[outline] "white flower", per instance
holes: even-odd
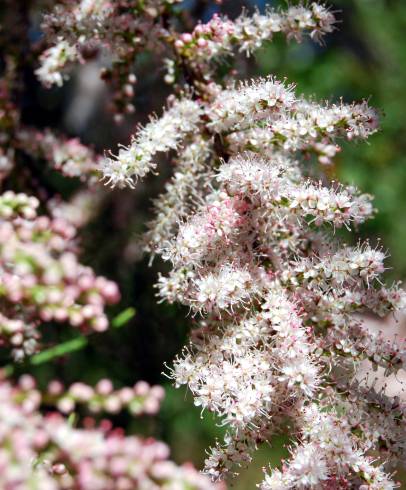
[[[175,101],[172,107],[165,111],[161,117],[154,119],[140,130],[129,147],[120,148],[118,155],[112,158],[106,158],[102,163],[101,170],[107,185],[118,186],[128,186],[133,187],[135,182],[156,168],[156,164],[152,158],[158,153],[178,148],[186,134],[191,133],[196,129],[201,113],[200,104],[188,99]]]
[[[41,65],[35,72],[40,81],[47,86],[57,85],[58,86],[62,86],[63,82],[66,77],[63,72],[68,63],[74,61],[78,55],[75,47],[63,39],[59,39],[57,43],[48,49],[42,54],[40,59]]]

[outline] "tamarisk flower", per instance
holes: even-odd
[[[41,26],[44,32],[46,41],[50,47],[46,49],[40,58],[40,66],[36,71],[37,77],[45,86],[62,85],[68,74],[67,64],[84,63],[97,57],[102,53],[101,59],[103,64],[105,58],[111,62],[101,70],[100,77],[113,87],[113,105],[118,123],[122,118],[122,114],[134,112],[133,99],[137,78],[134,72],[134,66],[137,56],[146,49],[161,53],[164,48],[163,40],[168,36],[167,30],[163,28],[162,17],[172,14],[173,5],[180,0],[150,0],[146,1],[132,0],[82,0],[69,2],[57,2],[52,12],[45,15]]]
[[[361,442],[357,440],[357,436],[351,436],[347,421],[342,419],[334,412],[320,412],[320,408],[316,404],[312,404],[301,411],[304,423],[303,434],[303,442],[292,450],[292,456],[290,462],[284,466],[282,472],[278,470],[266,476],[264,482],[259,486],[261,490],[271,490],[297,488],[334,488],[334,485],[341,484],[340,488],[350,488],[391,490],[397,487],[390,479],[382,467],[374,466],[372,458],[365,455]]]
[[[165,61],[168,71],[164,79],[169,83],[174,83],[185,62],[199,79],[209,81],[212,75],[214,62],[225,56],[233,55],[234,48],[248,55],[262,46],[265,41],[270,41],[275,33],[281,32],[289,39],[300,41],[307,32],[313,40],[320,41],[323,36],[334,29],[335,17],[329,9],[315,3],[290,7],[284,11],[269,9],[263,16],[257,12],[250,16],[243,14],[234,21],[216,15],[206,24],[199,23],[191,32],[176,33],[172,30],[170,37],[167,29],[163,27],[174,13],[173,6],[180,0],[150,0],[146,2],[117,0],[113,2],[85,0],[64,5],[56,5],[53,12],[45,16],[42,27],[50,47],[41,56],[41,65],[35,73],[47,87],[54,84],[61,85],[66,77],[65,67],[68,62],[79,61],[83,63],[97,56],[101,49],[110,54],[113,62],[111,68],[104,68],[101,73],[102,78],[113,85],[115,110],[120,114],[134,112],[132,101],[136,79],[133,68],[137,55],[145,48],[161,54],[170,43],[173,50]],[[202,89],[195,83],[195,89]]]
[[[358,224],[363,222],[372,215],[373,209],[370,201],[372,196],[366,195],[357,195],[357,189],[350,187],[325,188],[321,183],[315,184],[310,181],[300,181],[300,175],[294,176],[294,166],[281,155],[274,154],[271,163],[249,154],[232,158],[228,163],[221,166],[219,170],[218,180],[226,185],[229,192],[234,194],[243,193],[248,197],[254,194],[254,199],[258,199],[264,208],[273,206],[288,207],[290,212],[296,212],[298,216],[312,216],[316,225],[329,222],[338,227],[344,225],[348,226],[353,222]],[[295,177],[299,181],[295,184]]]
[[[269,115],[287,109],[294,104],[293,85],[285,86],[284,84],[272,78],[268,78],[250,83],[243,83],[236,88],[222,91],[208,108],[207,114],[211,121],[208,126],[215,132],[225,132],[231,130],[243,129],[252,125],[257,121],[264,119]]]
[[[316,154],[321,164],[330,164],[335,155],[341,150],[336,141],[341,137],[349,140],[358,139],[364,139],[376,132],[378,125],[378,115],[364,102],[360,104],[334,104],[325,106],[302,100],[298,100],[285,111],[275,114],[260,125],[254,126],[243,131],[237,131],[227,135],[227,141],[232,151],[237,152],[248,150],[262,154],[277,150],[281,150],[292,153],[298,151]]]
[[[341,151],[340,141],[366,140],[378,130],[378,113],[366,103],[320,103],[295,94],[293,85],[270,77],[231,84],[229,74],[215,73],[216,62],[238,50],[248,55],[278,32],[299,42],[306,32],[316,41],[334,29],[335,17],[329,9],[315,3],[292,6],[285,11],[245,14],[233,21],[219,15],[189,32],[177,33],[170,25],[170,2],[151,0],[143,3],[116,2],[100,13],[100,2],[63,7],[67,20],[66,27],[54,15],[47,19],[47,38],[55,41],[57,34],[76,47],[81,56],[96,54],[88,32],[93,32],[97,47],[107,46],[124,68],[112,68],[129,98],[133,93],[129,70],[138,51],[165,45],[166,81],[174,83],[176,96],[170,96],[167,109],[138,131],[129,146],[120,148],[118,155],[98,162],[107,185],[134,187],[137,180],[156,170],[158,153],[173,153],[174,173],[164,192],[154,201],[155,212],[143,241],[145,250],[169,262],[171,270],[157,281],[159,299],[184,304],[200,319],[200,328],[192,332],[190,341],[175,361],[169,375],[177,386],[187,385],[200,409],[216,413],[228,430],[223,443],[217,441],[206,459],[204,471],[215,481],[235,476],[239,467],[248,464],[259,445],[288,427],[291,437],[290,458],[261,482],[261,490],[308,489],[391,490],[396,488],[387,464],[405,464],[405,408],[396,400],[375,392],[366,380],[356,382],[359,366],[365,361],[389,375],[404,368],[405,346],[403,338],[391,343],[366,328],[360,316],[365,312],[383,315],[405,308],[405,294],[398,284],[388,288],[383,282],[386,253],[364,242],[350,247],[332,236],[337,227],[352,230],[373,216],[372,198],[352,186],[340,185],[317,173]],[[125,28],[129,7],[138,16]],[[80,396],[97,396],[84,386]],[[105,382],[106,397],[116,392]],[[70,409],[79,401],[70,392]],[[141,38],[130,51],[128,41]],[[111,72],[105,72],[106,79],[115,79]],[[308,169],[315,157],[316,168]]]
[[[199,214],[195,214],[188,222],[180,226],[179,232],[172,250],[169,251],[168,257],[175,263],[198,263],[216,253],[219,247],[229,244],[233,240],[233,235],[238,233],[244,226],[244,215],[248,207],[246,203],[237,197],[230,198],[226,195],[219,194],[219,199],[210,203]]]
[[[293,284],[305,284],[312,287],[317,284],[321,288],[341,287],[345,285],[356,287],[362,287],[366,285],[367,287],[383,273],[384,269],[383,261],[386,255],[381,251],[373,249],[367,245],[364,247],[354,248],[350,247],[344,248],[336,253],[313,261],[307,257],[295,265],[294,272],[288,271],[283,271],[282,276],[283,280],[293,281]]]
[[[158,197],[154,202],[155,217],[146,225],[148,229],[143,238],[144,251],[153,255],[158,252],[162,253],[172,237],[185,217],[200,204],[198,199],[203,199],[208,169],[205,165],[212,155],[212,141],[206,141],[200,134],[188,137],[175,162],[174,174],[169,182],[165,184],[165,192]]]
[[[397,433],[397,442],[382,448],[372,429],[352,427],[353,395],[341,395],[336,373],[345,379],[353,379],[358,368],[365,359],[390,374],[404,368],[405,341],[383,342],[382,336],[371,333],[354,314],[370,311],[383,315],[405,308],[405,295],[398,285],[388,288],[381,283],[386,253],[365,243],[351,247],[332,240],[328,232],[344,225],[350,230],[373,216],[372,198],[353,187],[311,178],[300,157],[313,151],[323,163],[327,162],[319,157],[340,138],[365,139],[377,130],[377,116],[365,103],[326,105],[295,98],[291,89],[269,78],[219,92],[212,100],[202,101],[200,122],[196,129],[210,135],[206,141],[210,149],[197,187],[199,199],[191,205],[180,178],[173,178],[169,189],[173,197],[180,188],[179,199],[172,199],[180,211],[178,223],[171,221],[163,243],[153,250],[173,265],[167,277],[160,276],[157,286],[159,298],[188,305],[195,314],[203,315],[201,327],[175,362],[170,375],[178,386],[187,385],[194,396],[196,405],[217,414],[228,428],[224,443],[217,442],[206,460],[205,472],[215,481],[234,476],[238,467],[249,463],[255,450],[288,423],[293,424],[295,436],[289,461],[266,477],[261,486],[264,490],[298,488],[354,488],[391,489],[397,487],[383,466],[387,458],[404,463],[399,447],[403,432]],[[227,144],[233,136],[257,130],[271,133],[271,144],[249,148]],[[292,137],[274,137],[272,131],[278,127],[293,127]],[[377,428],[376,416],[366,410],[367,426]],[[348,404],[343,420],[337,415],[342,397]],[[153,226],[166,225],[166,215],[157,213]],[[158,210],[163,207],[164,196],[158,202]],[[218,139],[225,143],[218,152]],[[190,176],[196,167],[192,159]]]

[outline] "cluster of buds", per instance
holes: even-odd
[[[51,382],[48,386],[48,390],[45,399],[47,404],[51,403],[56,405],[59,410],[64,413],[70,413],[77,409],[77,405],[85,405],[93,414],[102,411],[115,414],[126,408],[133,415],[147,414],[152,415],[157,413],[164,394],[164,389],[160,386],[156,386],[150,387],[146,382],[140,381],[135,384],[133,388],[127,387],[115,390],[109,379],[104,379],[99,381],[94,388],[81,382],[74,383],[66,390],[60,382],[56,381]]]
[[[165,393],[161,386],[151,386],[143,381],[139,381],[132,387],[126,387],[115,389],[110,379],[102,379],[93,387],[82,382],[76,382],[67,388],[58,380],[49,381],[46,391],[42,392],[38,389],[34,378],[29,375],[22,375],[18,381],[18,387],[14,400],[25,407],[33,405],[37,408],[43,405],[54,407],[59,411],[65,414],[69,414],[77,411],[79,407],[83,407],[93,414],[106,413],[113,414],[127,409],[132,415],[137,416],[145,414],[152,415],[157,413]],[[87,425],[92,421],[88,418]]]
[[[43,395],[37,390],[31,377],[24,375],[16,386],[3,378],[0,382],[0,487],[5,488],[37,488],[43,490],[50,490],[79,488],[85,490],[130,490],[136,488],[171,490],[175,488],[181,490],[214,490],[215,486],[189,464],[179,466],[168,459],[169,453],[168,447],[163,443],[151,438],[143,439],[136,436],[125,436],[122,430],[114,429],[109,421],[104,420],[99,424],[89,419],[85,419],[85,428],[74,428],[69,420],[56,411],[44,415],[38,410],[41,403],[48,404],[47,395]],[[154,387],[138,384],[134,389],[128,388],[133,396],[146,397],[141,403],[148,412],[148,400],[161,398],[161,392]],[[95,393],[107,400],[106,390],[111,388],[109,383],[105,379],[95,388]],[[83,397],[84,391],[94,391],[84,384],[76,390],[73,385],[69,391]],[[124,389],[112,392],[116,394],[123,393]]]
[[[406,296],[399,285],[383,286],[385,252],[366,243],[351,247],[330,238],[331,231],[344,225],[349,231],[373,216],[372,198],[353,187],[329,182],[326,176],[309,178],[309,158],[323,165],[330,164],[340,149],[340,140],[365,140],[378,130],[378,114],[365,103],[320,103],[295,96],[294,87],[272,77],[235,84],[213,78],[212,61],[232,52],[234,45],[247,54],[278,30],[299,41],[305,31],[315,40],[333,29],[334,18],[330,10],[312,3],[307,7],[290,7],[285,13],[273,12],[240,17],[233,21],[219,17],[178,36],[174,45],[195,90],[184,87],[176,101],[172,96],[161,118],[154,119],[136,134],[130,147],[120,151],[116,158],[104,160],[102,170],[108,183],[133,187],[137,180],[156,170],[155,153],[177,149],[174,174],[155,204],[157,210],[144,239],[145,250],[170,262],[172,268],[167,276],[160,276],[157,286],[160,299],[183,304],[202,317],[200,328],[192,333],[190,342],[176,360],[170,374],[177,386],[188,385],[198,406],[217,414],[228,429],[224,443],[217,443],[206,460],[205,472],[214,480],[222,480],[236,474],[239,466],[249,463],[257,446],[290,425],[294,442],[289,459],[260,483],[261,490],[316,489],[338,488],[370,490],[392,490],[397,486],[390,476],[386,463],[406,463],[406,423],[393,408],[397,402],[383,392],[377,396],[368,382],[352,383],[365,359],[388,375],[404,368],[406,346],[404,341],[382,342],[382,336],[369,332],[362,315],[366,312],[382,315],[406,308]],[[173,77],[177,66],[167,63]]]
[[[109,324],[104,310],[106,305],[116,303],[119,298],[119,292],[115,283],[103,277],[97,277],[92,269],[83,265],[78,261],[75,243],[76,227],[62,219],[37,215],[38,199],[8,191],[0,196],[0,266],[1,270],[0,293],[2,305],[1,343],[12,348],[15,357],[20,357],[26,353],[31,353],[35,347],[32,342],[40,334],[33,335],[33,331],[39,323],[52,321],[66,323],[86,331],[105,331]]]

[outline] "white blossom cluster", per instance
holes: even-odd
[[[40,59],[41,65],[36,71],[36,74],[38,78],[45,86],[50,87],[53,85],[62,86],[67,76],[65,71],[69,62],[75,61],[78,55],[75,46],[70,44],[62,38],[59,38],[57,43],[48,49],[42,54]]]
[[[136,181],[157,168],[157,153],[175,149],[174,174],[154,203],[156,211],[144,238],[144,248],[151,256],[159,255],[172,265],[169,274],[159,276],[157,288],[160,299],[185,305],[200,319],[199,328],[192,332],[190,342],[176,360],[169,374],[177,386],[188,385],[198,407],[216,413],[228,428],[224,444],[218,442],[207,458],[205,471],[216,481],[234,475],[239,466],[248,464],[256,447],[288,427],[291,435],[290,459],[268,474],[259,486],[263,490],[306,489],[333,489],[388,490],[396,488],[388,464],[406,463],[404,407],[366,384],[354,383],[356,371],[365,358],[376,368],[383,367],[387,376],[405,367],[406,354],[404,341],[385,342],[381,334],[372,334],[363,323],[360,313],[371,312],[382,316],[405,307],[406,297],[399,285],[383,286],[385,252],[364,242],[352,247],[331,238],[336,228],[352,230],[374,215],[372,197],[348,186],[329,181],[326,175],[309,169],[309,157],[323,165],[330,164],[340,149],[340,140],[364,140],[377,131],[378,114],[365,103],[320,103],[295,95],[294,86],[271,77],[238,83],[215,79],[210,62],[235,46],[248,53],[279,31],[299,41],[306,31],[314,40],[333,29],[334,17],[328,8],[314,4],[289,8],[286,13],[272,12],[240,17],[235,22],[217,16],[206,25],[198,24],[192,33],[179,34],[174,45],[182,61],[173,62],[178,70],[185,64],[194,84],[176,92],[189,95],[171,99],[161,118],[154,118],[136,134],[131,145],[103,163],[102,170],[108,183],[133,187]]]
[[[137,136],[133,141],[130,146],[121,148],[117,156],[107,160],[103,164],[101,169],[107,184],[123,186],[127,184],[131,187],[136,179],[141,178],[156,167],[154,160],[156,153],[177,149],[184,135],[194,131],[198,123],[201,111],[199,105],[191,100],[186,99],[175,102],[173,106],[167,110],[161,118],[152,119],[150,123],[140,129]]]

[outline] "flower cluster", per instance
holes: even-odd
[[[203,197],[206,186],[208,169],[206,165],[212,156],[213,150],[211,142],[198,135],[191,135],[185,138],[184,148],[175,162],[176,170],[170,181],[165,184],[165,192],[154,201],[154,207],[156,211],[156,216],[147,225],[149,231],[145,233],[143,238],[144,250],[152,255],[161,248],[163,243],[168,243],[176,230],[179,222],[186,218],[191,211],[195,209],[198,202]]]
[[[28,126],[26,114],[25,107],[26,95],[32,91],[25,83],[31,78],[32,56],[38,53],[38,46],[45,47],[35,74],[46,87],[63,85],[74,65],[99,57],[110,68],[103,68],[101,76],[114,88],[113,103],[118,114],[135,110],[132,104],[136,79],[133,69],[138,54],[146,50],[165,50],[164,41],[170,37],[169,26],[163,19],[171,15],[178,0],[83,0],[76,2],[62,0],[54,3],[54,10],[43,19],[44,37],[35,46],[30,32],[37,32],[36,12],[44,7],[42,2],[8,3],[0,8],[1,37],[0,110],[0,280],[0,344],[2,357],[9,363],[9,353],[19,365],[17,370],[70,353],[63,343],[32,357],[46,342],[46,324],[66,324],[81,331],[71,345],[85,344],[82,334],[105,331],[108,326],[107,306],[118,302],[120,295],[117,285],[80,262],[77,231],[95,216],[107,193],[99,183],[100,169],[115,165],[116,158],[105,159],[74,137],[68,137],[38,126]],[[224,488],[198,472],[191,464],[177,465],[169,459],[169,447],[155,439],[126,435],[123,428],[113,428],[113,422],[104,418],[105,414],[115,415],[125,409],[130,417],[157,414],[164,394],[163,388],[139,380],[131,387],[114,387],[110,379],[102,379],[94,387],[79,380],[69,386],[53,379],[43,391],[31,375],[23,375],[17,382],[6,379],[2,370],[0,376],[0,488],[54,490],[61,489],[104,490],[211,490]],[[155,154],[180,149],[185,138],[195,139],[183,161],[186,177],[183,192],[186,200],[189,187],[195,185],[195,176],[202,181],[205,171],[202,155],[211,153],[210,146],[198,135],[197,124],[200,120],[200,104],[194,100],[190,91],[186,100],[170,100],[165,118],[156,118],[142,130],[129,148],[120,150],[119,158],[128,160],[128,167],[108,173],[109,182],[116,184],[131,183],[155,168]],[[170,239],[178,217],[167,210],[168,222],[161,231]],[[125,323],[128,319],[125,309],[117,318]],[[8,363],[4,372],[14,372],[17,366]],[[66,177],[77,179],[70,185],[65,185]],[[217,215],[213,204],[213,227]],[[161,242],[155,233],[150,240]],[[196,167],[190,172],[191,157]],[[59,178],[47,169],[60,172]]]
[[[117,303],[119,296],[119,292],[116,284],[103,277],[97,277],[92,269],[81,264],[78,260],[75,242],[76,231],[73,225],[62,219],[37,215],[38,199],[8,191],[0,196],[0,267],[1,271],[0,294],[2,305],[1,328],[1,343],[12,348],[14,356],[18,358],[35,350],[37,346],[36,340],[39,336],[38,325],[42,322],[67,322],[72,326],[87,331],[104,331],[108,326],[108,322],[104,309],[107,304]]]
[[[37,69],[36,73],[38,77],[46,86],[50,87],[53,85],[62,86],[64,81],[67,76],[63,71],[69,63],[74,61],[77,56],[76,48],[61,38],[56,45],[46,50],[42,55],[40,59],[41,63],[41,67]]]
[[[312,39],[319,41],[326,34],[332,32],[335,22],[335,17],[327,8],[313,2],[308,7],[303,5],[293,6],[284,11],[278,11],[274,9],[270,9],[263,15],[257,12],[250,16],[243,14],[234,21],[216,15],[206,24],[198,24],[192,33],[182,33],[175,42],[175,47],[180,56],[186,59],[194,70],[199,74],[207,75],[208,65],[222,57],[232,54],[234,49],[249,54],[261,47],[265,41],[271,41],[275,33],[283,33],[287,39],[294,39],[300,42],[307,32]]]
[[[122,147],[117,156],[103,161],[101,168],[107,184],[123,186],[128,185],[132,187],[137,179],[143,177],[157,166],[154,160],[156,153],[177,149],[185,134],[192,133],[196,128],[200,114],[200,105],[189,99],[177,101],[165,112],[161,118],[152,119],[145,127],[141,128],[129,147]]]
[[[337,412],[321,412],[318,404],[310,404],[298,414],[303,424],[303,440],[300,446],[292,448],[291,460],[283,467],[282,471],[276,470],[270,475],[266,475],[264,482],[260,486],[261,490],[287,489],[294,488],[352,488],[378,490],[391,490],[395,486],[381,466],[374,465],[374,459],[365,455],[365,451],[357,436],[352,434],[353,425],[345,418],[341,418]]]
[[[105,0],[95,1],[82,0],[64,5],[57,4],[53,12],[45,16],[42,26],[49,45],[40,58],[40,67],[35,71],[44,86],[61,85],[68,75],[70,65],[78,62],[83,63],[98,56],[102,52],[107,53],[111,59],[111,67],[102,69],[100,77],[112,85],[114,92],[113,98],[118,121],[123,113],[134,112],[133,97],[137,78],[133,70],[138,55],[146,48],[160,54],[165,53],[169,56],[165,60],[167,71],[165,81],[172,84],[181,76],[185,65],[195,74],[195,90],[200,90],[199,80],[210,81],[216,65],[225,56],[230,57],[235,50],[248,54],[258,49],[267,41],[271,41],[275,33],[283,33],[288,40],[293,39],[301,41],[306,33],[314,40],[320,41],[324,35],[333,31],[336,18],[329,9],[314,2],[308,5],[291,6],[285,11],[270,9],[264,14],[255,13],[251,16],[244,14],[234,21],[216,15],[206,24],[199,23],[192,32],[178,32],[175,28],[176,22],[167,22],[175,12],[174,7],[180,0],[117,1],[111,2]],[[177,22],[181,15],[176,11]]]
[[[163,41],[170,36],[162,24],[162,16],[172,14],[174,5],[181,0],[149,0],[145,1],[133,0],[117,0],[113,2],[106,0],[83,0],[76,2],[57,3],[52,13],[46,15],[42,24],[49,46],[40,57],[40,65],[36,72],[38,78],[46,86],[61,85],[68,76],[70,65],[80,62],[84,63],[97,57],[102,54],[107,54],[111,61],[110,66],[102,69],[101,77],[112,86],[114,93],[113,98],[117,119],[120,120],[120,114],[134,112],[134,107],[132,103],[135,83],[137,79],[133,71],[136,58],[144,49],[160,50],[164,49]]]
[[[134,179],[141,178],[156,167],[154,160],[156,153],[178,148],[199,128],[208,133],[206,140],[219,134],[224,140],[224,152],[230,155],[248,151],[266,154],[271,151],[284,154],[299,151],[317,153],[322,163],[326,163],[340,150],[336,145],[338,138],[356,139],[365,139],[377,130],[377,115],[365,102],[361,104],[345,104],[326,106],[322,104],[308,103],[295,97],[292,85],[287,86],[283,83],[272,78],[266,78],[222,90],[212,101],[204,104],[187,98],[176,100],[169,109],[164,112],[161,118],[155,119],[139,130],[130,147],[122,149],[114,159],[106,159],[101,168],[107,182],[112,184],[131,185]],[[255,139],[258,130],[260,139]]]
[[[247,53],[258,47],[275,32],[282,31],[289,38],[300,40],[304,30],[315,40],[333,29],[334,18],[330,10],[315,4],[289,8],[285,13],[273,12],[240,17],[233,21],[219,17],[178,36],[174,46],[194,87],[176,91],[180,95],[163,114],[138,132],[130,148],[120,151],[116,159],[105,161],[102,169],[107,180],[130,185],[156,168],[156,152],[176,149],[174,175],[155,202],[156,215],[148,224],[144,250],[171,263],[170,274],[158,278],[157,291],[161,300],[182,303],[201,319],[188,344],[177,358],[169,374],[177,386],[188,385],[198,407],[216,413],[228,428],[223,445],[219,441],[207,457],[205,471],[215,481],[235,475],[239,466],[248,464],[257,446],[288,426],[292,429],[291,457],[268,475],[260,486],[263,490],[347,488],[352,489],[390,490],[396,487],[385,462],[405,464],[403,407],[399,416],[395,402],[382,393],[377,396],[367,382],[353,382],[360,366],[367,359],[374,368],[383,367],[387,376],[405,367],[405,342],[401,339],[390,343],[367,329],[362,314],[368,311],[382,316],[406,307],[406,296],[399,285],[383,286],[385,252],[364,242],[351,247],[330,238],[331,232],[344,225],[350,231],[374,215],[372,197],[351,186],[340,185],[308,169],[311,158],[323,168],[340,150],[340,140],[365,140],[378,130],[378,115],[367,103],[321,103],[296,96],[293,86],[272,77],[236,83],[215,79],[211,61],[231,53],[234,46]],[[156,129],[163,127],[168,133],[158,135]],[[171,63],[172,75],[180,67]],[[145,134],[151,151],[145,150]],[[396,407],[388,419],[389,407]]]
[[[376,131],[378,124],[377,114],[364,102],[360,104],[347,105],[343,104],[321,105],[299,99],[293,106],[293,110],[281,115],[266,119],[262,124],[243,131],[234,132],[227,136],[227,141],[233,152],[250,150],[261,154],[272,149],[292,152],[300,151],[307,155],[315,154],[318,158],[319,162],[323,164],[330,164],[340,149],[336,141],[337,136],[350,140],[357,139],[365,139]]]

